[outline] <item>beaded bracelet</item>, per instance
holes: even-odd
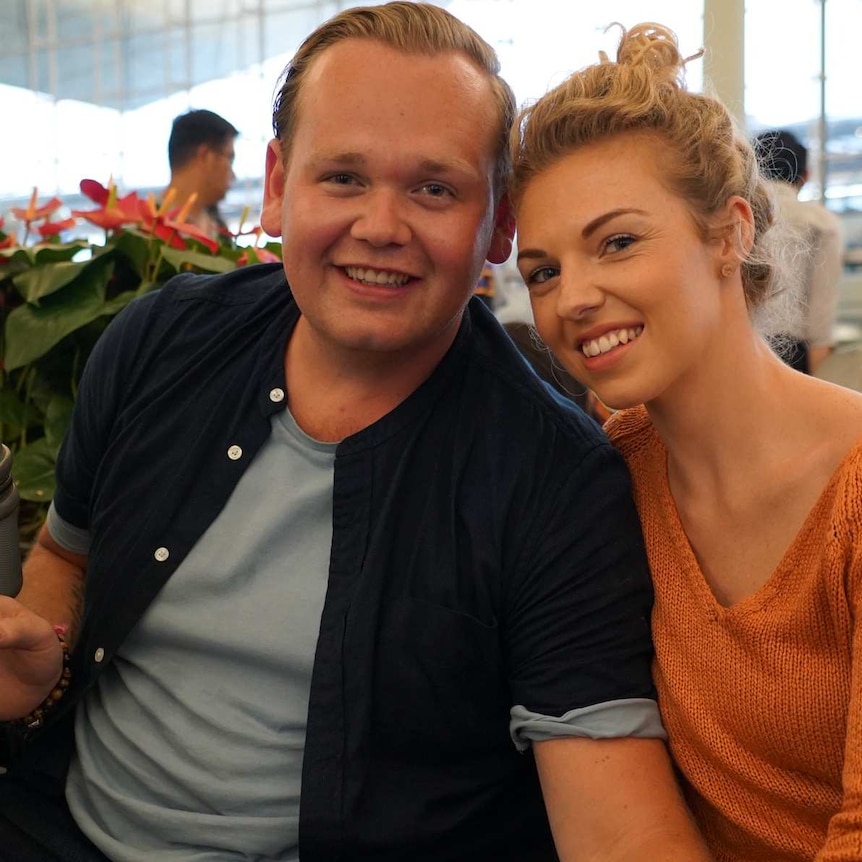
[[[53,710],[65,694],[70,684],[71,673],[69,668],[70,656],[69,646],[65,638],[66,632],[66,626],[54,626],[54,630],[57,635],[63,654],[63,664],[60,677],[57,683],[41,704],[25,716],[15,721],[16,724],[23,725],[28,731],[37,730],[43,726],[47,715]]]

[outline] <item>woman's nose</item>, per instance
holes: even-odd
[[[589,271],[575,267],[561,269],[560,277],[560,287],[557,293],[556,311],[559,317],[569,319],[580,319],[603,305],[605,298],[605,293],[595,280]]]

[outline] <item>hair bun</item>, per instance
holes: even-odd
[[[678,85],[682,84],[685,63],[704,54],[702,50],[690,57],[683,58],[680,52],[677,38],[674,32],[660,24],[651,22],[644,22],[627,29],[619,25],[623,31],[617,51],[617,63],[631,67],[646,66],[660,81]]]

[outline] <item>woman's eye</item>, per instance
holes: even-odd
[[[552,267],[548,266],[546,267],[541,267],[529,273],[525,281],[527,286],[543,284],[557,275],[557,270]]]
[[[635,241],[635,237],[631,235],[618,235],[609,238],[604,242],[604,250],[614,253],[623,251],[631,246]]]

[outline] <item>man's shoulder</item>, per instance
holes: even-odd
[[[572,401],[564,397],[538,376],[500,325],[487,310],[481,309],[474,317],[473,348],[473,397],[479,400],[473,406],[482,409],[476,411],[503,436],[535,435],[543,430],[549,434],[586,448],[607,444],[607,439],[599,425]]]
[[[280,264],[249,266],[221,274],[205,274],[185,273],[175,276],[158,289],[133,300],[113,322],[108,338],[134,338],[135,332],[148,339],[155,339],[162,335],[169,338],[177,331],[185,337],[194,334],[201,337],[239,327],[243,320],[270,315],[290,302],[291,298]]]
[[[772,181],[771,186],[774,193],[779,212],[788,222],[800,228],[805,228],[823,233],[834,233],[841,234],[843,230],[843,223],[840,217],[817,200],[800,200],[797,196],[796,189],[787,183],[780,181]]]
[[[217,275],[183,274],[176,276],[159,289],[137,298],[116,316],[99,340],[88,362],[96,374],[115,373],[130,376],[139,386],[181,373],[191,365],[197,366],[230,361],[241,355],[252,356],[248,348],[266,339],[269,345],[279,334],[273,331],[279,322],[289,326],[292,300],[280,265],[259,265]],[[233,350],[225,351],[225,344],[230,344]]]
[[[181,274],[168,281],[159,292],[167,300],[173,302],[195,302],[228,306],[257,305],[265,303],[273,296],[281,297],[287,294],[285,275],[280,263],[272,263],[238,268],[221,274]]]
[[[802,203],[807,218],[812,227],[824,234],[832,234],[840,236],[843,234],[843,223],[838,215],[830,210],[819,202],[811,200]]]

